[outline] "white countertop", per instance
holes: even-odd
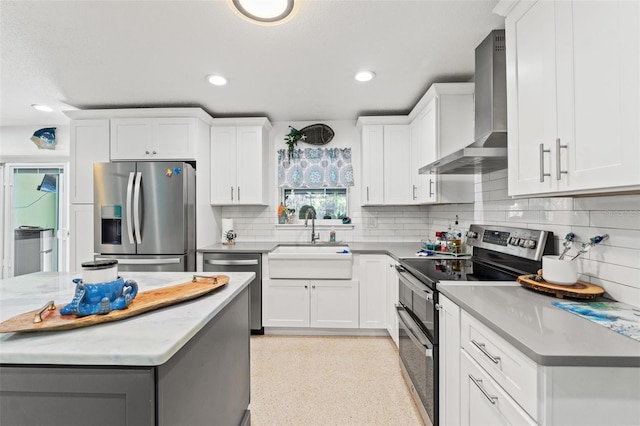
[[[482,282],[475,284],[468,282],[443,281],[437,284],[438,290],[482,323],[498,334],[538,364],[554,366],[612,366],[640,367],[640,342],[554,306],[550,303],[560,300],[572,301],[569,299],[559,299],[527,289],[514,282]]]
[[[231,278],[228,284],[210,294],[203,297],[150,312],[124,320],[71,330],[46,332],[0,334],[0,364],[108,365],[115,366],[155,366],[164,364],[169,359],[246,287],[254,277],[255,273],[224,273]],[[17,277],[0,281],[0,321],[41,307],[48,301],[53,299],[57,305],[70,302],[74,293],[75,285],[71,280],[80,275],[64,273],[42,272]],[[194,273],[178,272],[120,272],[123,278],[136,280],[140,291],[164,287],[190,281]]]

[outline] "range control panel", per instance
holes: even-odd
[[[553,234],[550,232],[532,229],[507,227],[492,225],[482,225],[472,224],[466,234],[466,244],[473,246],[521,257],[537,261],[541,260],[543,254],[546,254],[545,249],[549,252],[547,242],[551,243]]]

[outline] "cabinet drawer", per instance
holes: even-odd
[[[502,338],[467,313],[462,311],[461,320],[461,338],[462,346],[471,357],[516,401],[521,405],[532,418],[537,419],[537,364],[523,354]]]
[[[461,370],[461,425],[536,425],[535,421],[529,417],[525,411],[499,386],[479,364],[475,362],[465,350],[461,348]]]

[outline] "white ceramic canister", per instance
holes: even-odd
[[[555,255],[547,255],[542,257],[542,272],[544,280],[550,283],[560,285],[572,285],[576,283],[578,279],[577,268],[577,264],[578,262],[567,259],[559,260],[559,256]]]
[[[86,284],[94,284],[110,282],[116,280],[118,276],[117,260],[107,259],[109,260],[100,260],[85,262],[81,263],[82,269],[82,281]]]

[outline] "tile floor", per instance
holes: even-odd
[[[388,425],[417,426],[423,424],[401,375],[396,349],[391,339],[384,337],[341,337],[275,336],[251,336],[251,404],[252,426],[300,425],[323,425]]]

